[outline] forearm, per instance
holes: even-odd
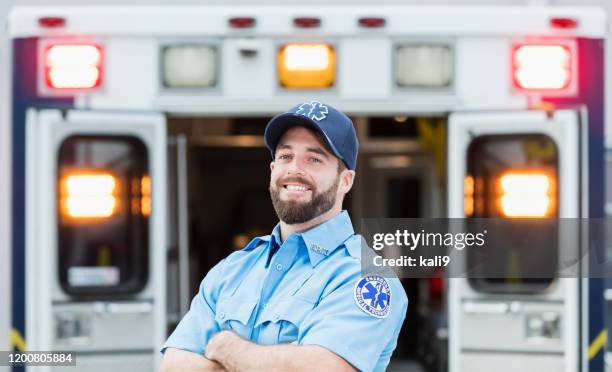
[[[354,371],[351,365],[341,358],[328,350],[318,346],[300,346],[288,344],[276,345],[261,345],[245,340],[234,334],[227,334],[225,339],[216,344],[209,356],[207,348],[207,357],[219,363],[229,372],[237,372],[250,371],[257,372],[280,371],[310,371],[314,370],[337,371]]]
[[[172,348],[168,348],[163,356],[160,368],[160,372],[221,372],[226,371],[222,365],[214,361],[212,361],[201,355],[183,350]]]
[[[309,347],[301,347],[293,345],[286,345],[264,346],[246,341],[238,343],[236,349],[228,350],[220,355],[218,361],[230,372],[240,372],[247,371],[258,372],[291,371],[314,370],[313,365],[307,362],[315,360],[309,356]]]

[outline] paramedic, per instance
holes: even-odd
[[[343,199],[352,187],[355,175],[358,142],[352,122],[346,115],[323,103],[313,101],[300,104],[272,119],[265,129],[265,142],[272,155],[270,184],[269,189],[273,205],[280,221],[269,235],[256,238],[242,250],[231,254],[211,269],[203,280],[189,310],[163,346],[162,371],[271,371],[275,370],[384,371],[388,364],[407,310],[407,298],[398,278],[375,275],[361,276],[361,237],[355,234],[347,211],[342,210]]]

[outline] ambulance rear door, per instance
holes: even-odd
[[[581,160],[584,149],[581,132],[584,125],[580,110],[559,110],[554,112],[536,111],[498,111],[454,113],[449,116],[448,149],[448,210],[450,218],[481,218],[504,219],[516,218],[569,220],[581,216],[580,206],[587,190],[581,183]],[[507,280],[502,276],[497,278],[453,278],[449,279],[450,372],[518,371],[561,371],[572,372],[580,370],[580,280],[576,278],[536,277]],[[559,246],[547,259],[558,261],[564,260],[565,247],[577,247],[580,234],[575,231],[559,231]],[[538,246],[522,247],[521,255],[529,257],[538,250]]]
[[[159,113],[141,112],[29,109],[27,113],[26,165],[26,336],[29,350],[72,351],[76,353],[80,369],[89,371],[120,370],[148,371],[154,369],[159,359],[159,349],[166,335],[166,117]]]

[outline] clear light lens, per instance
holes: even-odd
[[[500,177],[500,186],[502,191],[502,195],[500,200],[503,214],[507,217],[545,217],[550,214],[553,202],[552,187],[553,180],[545,174],[529,173],[531,174],[505,174]]]
[[[93,218],[107,218],[112,216],[117,210],[118,202],[115,195],[117,188],[117,178],[110,174],[90,174],[83,173],[68,175],[64,178],[61,184],[62,190],[62,200],[63,214],[68,217],[76,219]]]
[[[395,73],[397,85],[403,87],[442,87],[450,85],[453,77],[452,52],[451,48],[447,46],[421,45],[407,45],[396,48],[395,57]]]
[[[92,45],[53,45],[46,50],[45,57],[45,67],[47,84],[50,88],[59,89],[86,89],[96,87],[100,85],[102,76],[102,51],[98,46]]]
[[[570,51],[567,47],[558,45],[525,45],[515,49],[514,54],[514,77],[516,85],[520,88],[525,89],[562,89],[568,87],[571,79],[571,55]]]
[[[279,75],[281,85],[288,88],[325,88],[333,86],[335,78],[335,64],[336,58],[334,49],[330,46],[325,44],[289,44],[282,47],[279,54]]]
[[[217,73],[216,62],[216,52],[214,48],[206,46],[177,46],[175,47],[168,47],[163,50],[163,78],[165,86],[173,88],[209,88],[215,86]]]

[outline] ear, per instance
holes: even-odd
[[[348,193],[351,189],[353,185],[355,176],[355,172],[356,171],[344,169],[340,175],[340,178],[339,191],[344,194]]]
[[[270,170],[273,171],[274,170],[274,166],[275,164],[273,160],[270,164]]]

